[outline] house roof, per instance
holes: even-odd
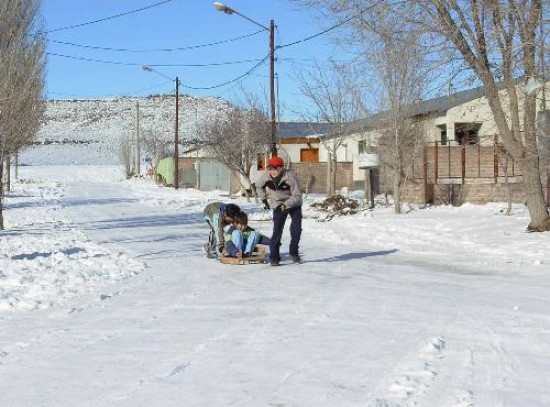
[[[479,98],[484,96],[484,87],[477,87],[477,88],[466,90],[449,95],[421,101],[409,107],[407,117],[411,117],[431,113],[442,113],[452,108],[462,104]],[[383,111],[368,116],[353,123],[350,127],[354,130],[374,128],[382,121],[388,117],[390,111]]]
[[[322,134],[328,133],[330,129],[330,123],[312,122],[279,122],[277,129],[277,136],[282,139],[294,138],[298,138],[312,136],[318,136]]]
[[[411,116],[435,112],[444,112],[452,108],[462,104],[484,96],[484,87],[480,87],[472,89],[459,92],[449,95],[423,101],[413,107],[411,111]]]
[[[328,133],[330,129],[330,123],[322,122],[277,122],[277,137],[280,139],[295,139],[294,142],[305,143],[304,139],[311,137],[316,137],[317,139],[320,135]],[[208,144],[202,143],[190,143],[186,146],[187,148],[181,154],[187,154],[203,148]]]

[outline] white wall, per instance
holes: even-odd
[[[443,124],[447,124],[447,132],[449,140],[453,141],[454,127],[454,123],[482,123],[479,132],[479,137],[491,137],[499,133],[494,120],[488,101],[487,97],[482,97],[452,108],[448,110],[444,116],[439,117],[434,120],[433,125]],[[516,89],[519,107],[520,117],[520,124],[523,120],[523,103],[525,99],[525,94],[518,85]],[[505,112],[509,110],[508,95],[506,90],[501,90],[499,93]],[[542,110],[542,90],[538,90],[538,96],[539,106],[537,110]],[[429,141],[439,140],[439,131],[429,132],[433,137]],[[546,94],[547,102],[547,106],[550,106],[550,86],[547,86]]]

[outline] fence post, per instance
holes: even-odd
[[[493,139],[494,145],[494,183],[497,184],[498,182],[498,159],[497,140],[497,135],[494,135]]]
[[[428,162],[427,158],[428,152],[428,145],[426,145],[423,151],[423,174],[424,184],[427,184],[428,170]]]
[[[451,178],[452,178],[452,174],[451,157],[452,148],[451,150],[451,144],[449,141],[448,146],[448,177]]]
[[[426,144],[423,150],[423,175],[424,197],[424,203],[427,203],[428,199],[427,200],[428,194],[428,150],[429,146],[427,145]]]
[[[465,144],[466,137],[463,137],[461,141],[461,168],[462,184],[466,183],[465,182],[465,171],[466,153],[466,148],[465,150],[466,142]]]
[[[434,184],[438,184],[438,178],[439,160],[438,152],[439,150],[438,145],[438,141],[436,140],[434,144]]]
[[[477,142],[478,148],[478,178],[481,178],[481,141],[482,140],[478,139],[478,144]]]

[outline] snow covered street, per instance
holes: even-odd
[[[117,167],[24,167],[5,204],[6,231],[0,233],[0,405],[8,407],[331,406],[399,407],[412,406],[441,407],[550,406],[550,295],[550,235],[523,233],[529,217],[520,205],[509,218],[502,215],[500,205],[416,209],[398,217],[388,207],[322,223],[306,215],[301,247],[305,263],[274,268],[267,265],[228,266],[206,259],[201,249],[208,235],[201,211],[209,200],[229,199],[218,194],[165,188],[143,181],[121,181]],[[251,225],[269,236],[271,227],[256,203],[234,200],[251,214]],[[284,236],[282,254],[288,254],[289,235]]]

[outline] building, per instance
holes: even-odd
[[[501,142],[489,104],[482,88],[476,88],[447,96],[420,102],[410,110],[408,117],[418,123],[422,130],[422,143],[409,162],[410,170],[407,175],[408,179],[402,195],[404,201],[420,203],[459,203],[464,202],[483,203],[493,201],[505,201],[509,198],[516,202],[524,202],[521,173],[511,157],[506,152]],[[346,138],[345,147],[339,150],[338,159],[351,160],[353,164],[353,187],[358,188],[365,183],[366,170],[360,165],[367,154],[374,152],[380,153],[381,165],[376,174],[377,192],[392,193],[391,172],[388,158],[384,156],[381,144],[381,136],[388,113],[382,112],[355,123],[356,129]],[[539,93],[547,98],[539,97],[537,111],[543,111],[549,103],[548,90]],[[522,105],[525,94],[520,85],[516,85],[518,104]]]
[[[410,167],[401,200],[418,203],[447,203],[505,201],[509,198],[514,202],[524,202],[524,196],[521,175],[516,164],[503,148],[491,110],[482,88],[476,88],[420,102],[410,109],[407,116],[416,122],[422,130],[422,141],[408,162]],[[369,193],[393,193],[391,166],[383,150],[382,135],[388,112],[380,112],[351,124],[349,135],[341,136],[336,149],[335,188],[364,189]],[[326,193],[330,167],[328,163],[329,151],[334,145],[329,123],[281,122],[278,126],[278,153],[298,176],[305,193]],[[235,193],[240,187],[240,182],[225,167],[212,164],[212,160],[202,156],[200,148],[185,155],[187,161],[193,160],[197,180],[194,184],[203,189],[227,189]],[[269,156],[269,145],[264,152],[259,152],[251,170],[251,181],[255,181],[264,170]],[[542,111],[549,102],[550,90],[548,86],[539,98],[538,111]],[[374,154],[381,164],[377,168],[365,167],[365,161],[371,161]],[[205,177],[211,172],[215,173],[216,182],[207,182]],[[524,93],[518,84],[517,91],[520,106]],[[200,171],[206,161],[213,171]],[[550,191],[550,183],[544,178],[543,183]]]

